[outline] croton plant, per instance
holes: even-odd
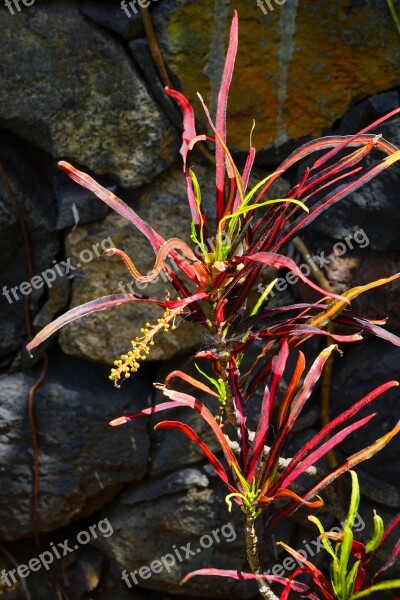
[[[165,93],[178,103],[184,119],[181,152],[191,218],[190,235],[197,252],[179,238],[164,239],[129,206],[89,176],[63,161],[58,164],[73,180],[90,191],[139,230],[151,244],[156,258],[154,268],[143,276],[123,251],[114,247],[105,253],[122,259],[133,279],[150,283],[163,271],[168,274],[177,295],[157,298],[136,294],[115,294],[102,297],[72,309],[44,328],[26,347],[30,352],[63,326],[86,315],[129,302],[152,303],[163,311],[156,324],[145,323],[125,354],[116,360],[110,376],[117,386],[136,372],[160,334],[192,322],[206,330],[208,343],[196,355],[199,377],[178,370],[170,373],[163,384],[156,383],[167,400],[148,409],[112,420],[111,426],[122,425],[143,416],[183,406],[198,412],[212,430],[222,453],[213,453],[193,429],[181,421],[167,420],[157,423],[156,428],[178,429],[198,446],[227,488],[227,507],[242,510],[249,572],[208,569],[190,574],[218,575],[240,579],[256,579],[261,597],[269,599],[296,597],[347,600],[361,598],[377,590],[400,587],[400,581],[381,582],[365,575],[366,563],[373,546],[354,541],[348,526],[341,538],[334,538],[339,548],[335,551],[318,518],[313,517],[333,562],[330,581],[307,561],[289,578],[262,574],[255,525],[261,514],[268,532],[302,505],[314,511],[324,504],[330,509],[328,489],[336,478],[376,454],[400,431],[399,423],[368,447],[361,449],[330,470],[318,470],[314,466],[353,432],[368,425],[375,413],[359,418],[358,413],[399,383],[391,380],[375,388],[319,430],[291,459],[285,459],[285,445],[332,355],[339,350],[338,345],[358,342],[365,334],[377,336],[399,347],[400,339],[382,327],[386,321],[369,319],[353,311],[350,303],[362,293],[400,278],[400,273],[356,287],[339,295],[311,280],[287,254],[291,244],[315,218],[400,160],[400,151],[376,132],[380,124],[400,113],[398,108],[354,135],[323,137],[303,144],[274,171],[250,188],[249,183],[257,151],[252,146],[240,172],[227,146],[226,118],[228,97],[238,44],[238,16],[234,13],[219,93],[215,119],[211,115],[200,94],[199,98],[209,124],[209,135],[197,133],[193,108],[182,92],[166,88]],[[277,280],[273,279],[258,298],[254,294],[266,268],[289,271],[316,292],[316,301],[269,307],[267,299]],[[198,143],[215,146],[215,212],[211,215],[205,212],[196,170],[188,167],[188,155]],[[307,157],[307,163],[297,183],[283,198],[270,198],[270,188],[276,180]],[[304,341],[323,335],[324,347],[317,356],[306,356]],[[259,416],[253,432],[249,429],[247,418],[250,403]],[[210,397],[210,405],[183,391],[185,387]],[[295,486],[303,474],[315,476],[307,488]],[[179,270],[170,267],[166,259],[173,259]],[[178,392],[172,381],[181,380]],[[303,575],[311,576],[306,582],[300,581]],[[209,223],[215,223],[215,230],[210,232]],[[372,151],[379,159],[371,160]]]

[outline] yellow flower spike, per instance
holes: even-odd
[[[179,307],[174,309],[166,308],[163,316],[157,320],[157,324],[153,325],[147,322],[140,330],[142,336],[136,336],[134,340],[131,340],[132,350],[120,356],[122,357],[114,361],[115,367],[111,369],[109,379],[113,381],[118,388],[121,378],[129,378],[131,373],[135,373],[140,368],[140,362],[146,360],[150,352],[150,347],[154,345],[154,336],[161,331],[167,332],[176,329],[175,318],[183,311],[184,307]],[[168,323],[172,320],[172,326]]]

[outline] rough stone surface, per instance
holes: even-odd
[[[35,5],[34,10],[24,10],[16,18],[4,9],[0,16],[0,27],[3,32],[0,49],[3,58],[0,79],[0,125],[16,133],[50,153],[57,159],[66,159],[91,169],[98,174],[112,174],[124,186],[136,187],[148,181],[171,165],[179,148],[179,138],[148,93],[123,48],[107,33],[89,22],[80,12],[76,0],[60,0]]]
[[[17,576],[15,585],[9,576],[10,587],[1,577],[0,582],[0,599],[5,600],[24,600],[29,597],[24,588],[30,592],[30,598],[46,598],[46,600],[60,600],[60,590],[72,600],[84,600],[89,597],[100,600],[156,600],[152,595],[145,595],[140,589],[130,590],[121,579],[120,570],[110,563],[106,556],[91,544],[91,539],[88,544],[80,546],[77,550],[60,559],[55,559],[51,566],[52,579],[43,575],[44,567],[36,572],[31,571],[26,579],[21,579]],[[54,544],[56,548],[58,543],[62,544],[68,536],[68,545],[72,542],[81,531],[89,532],[89,526],[96,526],[99,520],[91,519],[86,521],[81,521],[76,527],[70,527],[55,535],[42,536],[43,551],[50,548],[50,543]],[[38,550],[33,540],[24,540],[20,542],[7,544],[7,550],[18,565],[29,565],[29,561],[38,555]],[[5,569],[6,573],[16,567],[9,558],[0,554],[0,570]],[[169,596],[157,600],[172,600]],[[58,589],[53,585],[56,580]],[[61,548],[60,555],[64,554]]]
[[[30,249],[33,265],[33,276],[53,266],[52,262],[59,248],[59,235],[53,231],[55,222],[55,204],[50,185],[46,178],[41,176],[40,169],[35,158],[26,151],[14,137],[4,132],[0,144],[0,162],[23,215],[27,228],[30,241]],[[25,296],[18,288],[14,294],[9,290],[29,280],[27,259],[17,212],[2,180],[0,180],[0,264],[2,287],[2,293],[0,297],[0,318],[2,325],[2,334],[0,340],[0,358],[4,357],[20,348],[25,338],[24,307]],[[29,297],[32,308],[36,308],[39,300],[43,293],[44,287],[31,290]]]
[[[130,341],[136,337],[146,321],[153,323],[162,315],[162,308],[135,302],[97,313],[71,323],[62,330],[60,340],[64,352],[99,362],[110,364],[130,347]],[[186,198],[186,184],[179,167],[157,178],[152,185],[135,194],[133,206],[140,216],[165,238],[178,237],[189,242],[190,224],[190,213]],[[71,307],[111,293],[135,292],[163,300],[167,289],[177,295],[171,285],[161,277],[157,282],[137,285],[134,281],[131,288],[119,288],[119,284],[127,285],[133,281],[120,258],[103,256],[81,267],[74,280]],[[79,226],[68,236],[66,254],[73,257],[73,264],[78,264],[79,252],[107,238],[111,238],[114,246],[122,249],[130,256],[141,273],[146,273],[152,269],[155,257],[150,245],[145,238],[118,215],[111,214],[101,223]],[[159,334],[149,356],[150,360],[166,359],[178,354],[190,351],[203,344],[205,339],[202,327],[181,321],[178,329],[173,332]],[[214,184],[207,167],[198,167],[196,172],[202,184],[205,203],[209,205]]]
[[[143,26],[139,8],[136,6],[136,13],[128,7],[129,17],[121,8],[120,3],[110,3],[109,0],[81,0],[80,5],[81,11],[89,18],[100,25],[128,39],[131,39],[143,33]]]
[[[36,394],[35,409],[40,468],[40,527],[43,532],[54,530],[93,512],[111,499],[124,483],[141,480],[146,475],[149,444],[146,420],[140,420],[131,427],[115,429],[108,426],[110,419],[146,406],[151,390],[137,378],[131,387],[113,391],[112,383],[107,381],[107,372],[104,368],[72,359],[53,355],[45,382]],[[17,373],[9,376],[2,376],[0,390],[0,484],[2,491],[2,518],[0,526],[0,537],[4,540],[12,540],[32,534],[31,508],[32,504],[32,453],[27,411],[27,391],[36,379],[32,374]]]
[[[217,584],[210,578],[195,578],[188,582],[183,590],[179,585],[181,578],[190,571],[212,565],[221,568],[244,569],[246,564],[242,543],[242,520],[240,511],[234,510],[230,515],[224,501],[225,493],[208,468],[194,467],[178,471],[158,480],[148,481],[131,487],[111,506],[104,510],[100,515],[108,518],[115,532],[113,536],[96,540],[96,545],[107,554],[112,555],[122,568],[129,573],[152,563],[190,543],[189,549],[196,553],[186,560],[180,560],[175,553],[176,563],[168,570],[164,568],[159,573],[153,572],[148,579],[137,578],[139,585],[161,591],[210,598],[249,598],[256,593],[254,584],[223,579]],[[224,531],[219,534],[220,543],[209,544],[217,527]],[[211,544],[209,548],[202,548],[202,539],[205,545]],[[182,559],[186,556],[185,550],[181,549]]]
[[[195,0],[171,0],[156,4],[153,13],[157,32],[168,67],[179,80],[184,92],[193,101],[198,90],[214,111],[223,64],[226,41],[233,8],[238,10],[240,25],[239,50],[229,105],[228,133],[230,145],[242,149],[248,149],[248,137],[253,117],[257,126],[252,138],[259,149],[273,145],[278,147],[288,141],[308,136],[318,136],[337,119],[342,117],[351,101],[393,88],[399,84],[398,64],[400,55],[398,35],[389,12],[380,0],[340,0],[336,2],[316,3],[312,0],[286,3],[280,7],[276,2],[271,12],[264,2],[264,11],[252,0],[238,0],[233,4],[224,0],[210,0],[200,3]]]

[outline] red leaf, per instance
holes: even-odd
[[[333,149],[314,163],[313,168],[314,170],[329,160],[348,145],[355,140],[360,136],[375,128],[382,123],[386,121],[396,115],[400,113],[400,108],[396,108],[371,124],[362,129],[361,131],[351,136],[349,136],[347,140]]]
[[[183,433],[200,448],[206,457],[212,465],[221,479],[228,487],[231,492],[235,493],[237,491],[229,482],[227,473],[220,462],[207,446],[197,435],[191,427],[179,421],[164,421],[155,425],[154,429],[163,429],[172,428],[180,430]]]
[[[194,112],[189,100],[181,93],[175,90],[165,87],[166,94],[174,99],[179,105],[181,109],[183,117],[183,132],[182,137],[183,141],[181,146],[180,153],[183,159],[183,168],[186,173],[186,163],[190,142],[197,137]]]
[[[335,418],[301,448],[299,452],[295,455],[289,465],[281,475],[271,489],[271,492],[287,484],[284,483],[288,477],[302,460],[312,451],[321,444],[324,439],[331,434],[338,427],[350,419],[365,407],[379,397],[386,391],[391,388],[400,385],[395,381],[391,381],[376,388],[348,409]]]
[[[131,294],[127,296],[123,295],[115,295],[105,296],[76,307],[56,319],[46,326],[27,344],[26,348],[29,353],[35,348],[42,343],[54,333],[67,324],[75,320],[95,312],[101,311],[114,306],[129,302],[137,301],[147,301],[164,307],[166,303],[148,299],[145,300],[141,297]]]
[[[183,372],[179,370],[176,370],[170,373],[169,373],[165,380],[165,384],[169,387],[170,380],[175,377],[178,377],[187,383],[213,396],[218,398],[220,396],[216,392],[209,387],[203,383]]]
[[[157,388],[162,390],[164,395],[172,399],[177,403],[188,406],[196,410],[211,427],[219,443],[227,461],[230,467],[235,466],[239,472],[240,470],[239,465],[221,429],[213,416],[206,406],[190,395],[167,389],[164,385],[156,384]]]
[[[260,574],[256,575],[252,573],[248,573],[241,571],[210,568],[205,568],[196,570],[188,574],[181,580],[181,586],[195,576],[211,576],[228,577],[237,580],[252,580],[261,579],[273,583],[278,583],[287,587],[290,581],[291,590],[298,592],[307,592],[310,588],[305,584],[281,577],[277,576]],[[319,599],[315,595],[308,597],[317,600]]]
[[[59,168],[68,174],[71,179],[94,194],[106,204],[132,224],[145,235],[152,245],[156,253],[165,241],[155,230],[143,220],[139,216],[136,212],[114,194],[96,182],[93,178],[77,169],[65,161],[60,161],[58,164]]]
[[[312,497],[334,481],[338,477],[343,473],[353,468],[362,462],[369,459],[373,456],[389,443],[392,438],[400,432],[400,420],[394,428],[369,446],[347,458],[343,464],[335,469],[314,486],[306,495],[307,499]]]
[[[349,303],[347,299],[330,291],[324,290],[304,275],[294,261],[290,258],[283,255],[272,252],[263,252],[244,256],[242,260],[250,260],[264,264],[278,269],[283,268],[288,269],[297,275],[301,280],[324,296],[336,298],[340,300],[344,300]]]
[[[109,426],[119,426],[141,417],[151,415],[154,413],[173,408],[178,408],[183,405],[180,405],[174,401],[172,402],[165,402],[161,404],[158,404],[146,409],[141,410],[137,412],[132,415],[127,416],[123,416],[116,418],[109,422]]]
[[[226,117],[228,96],[236,57],[238,42],[238,17],[235,9],[231,26],[229,42],[218,98],[216,120],[216,129],[222,141],[226,144]],[[216,137],[216,184],[217,198],[216,203],[217,223],[219,223],[224,211],[225,170],[225,151],[217,135]]]
[[[338,432],[329,439],[300,462],[298,462],[298,466],[289,474],[286,473],[284,479],[280,482],[280,486],[287,487],[301,475],[311,466],[313,465],[352,433],[368,423],[375,415],[375,413],[359,420]]]
[[[263,398],[260,417],[258,420],[257,427],[254,439],[250,449],[248,460],[247,481],[251,482],[255,474],[256,467],[263,453],[263,449],[266,442],[269,429],[271,414],[273,408],[276,400],[276,396],[279,390],[279,384],[282,378],[288,357],[289,351],[288,341],[284,338],[279,354],[272,360],[272,376],[270,390],[266,385]]]

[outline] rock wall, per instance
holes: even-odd
[[[32,516],[34,471],[28,396],[42,369],[40,354],[30,361],[24,349],[28,336],[27,313],[36,330],[70,307],[131,285],[119,261],[102,253],[109,246],[123,247],[143,273],[150,269],[155,257],[143,237],[57,169],[57,160],[64,159],[85,170],[127,202],[163,236],[189,238],[189,217],[180,162],[180,115],[166,96],[152,60],[140,15],[130,7],[130,16],[113,0],[38,0],[30,5],[12,2],[0,11],[0,165],[10,183],[12,195],[0,178],[0,262],[2,275],[0,365],[0,573],[37,556]],[[43,547],[75,537],[97,523],[111,523],[114,534],[94,537],[54,563],[50,578],[46,569],[31,574],[22,584],[0,580],[0,599],[17,600],[27,597],[26,585],[34,598],[57,599],[59,589],[71,600],[125,598],[168,600],[172,597],[249,598],[257,596],[253,584],[193,580],[183,589],[178,581],[187,571],[204,566],[245,568],[240,536],[240,516],[229,515],[216,479],[193,446],[177,433],[153,432],[154,418],[113,430],[106,424],[114,417],[151,405],[157,398],[151,383],[185,362],[185,356],[206,342],[195,327],[185,325],[162,337],[140,372],[118,391],[107,378],[109,367],[127,348],[145,322],[160,317],[158,309],[132,303],[72,323],[46,345],[49,367],[34,400],[39,462],[39,525]],[[247,147],[253,118],[257,121],[253,139],[258,151],[256,171],[262,179],[298,143],[322,134],[354,132],[399,105],[400,38],[383,0],[296,0],[258,5],[254,0],[149,0],[155,30],[172,82],[199,107],[195,92],[199,91],[214,110],[232,9],[238,9],[240,22],[239,52],[229,106],[229,142],[240,162]],[[326,273],[335,292],[394,273],[400,267],[400,236],[399,169],[394,167],[313,223],[305,238],[312,251],[330,257]],[[398,377],[398,353],[385,343],[368,340],[336,360],[332,416],[375,383]],[[366,521],[375,506],[388,520],[400,505],[400,493],[392,475],[398,472],[398,443],[392,442],[390,448],[360,469],[367,500]],[[189,561],[175,560],[175,564],[129,586],[121,577],[190,542],[199,549],[199,539],[230,523],[238,537],[224,536]],[[370,317],[389,317],[387,328],[400,331],[399,284],[366,295],[356,306]],[[200,154],[193,156],[206,205],[213,202],[213,169]],[[396,395],[388,395],[369,434],[373,440],[394,418]],[[308,412],[293,444],[302,444],[319,421],[317,403]],[[285,523],[284,537],[299,545],[310,533],[295,521]],[[381,126],[378,133],[400,147],[400,119]],[[360,229],[365,233],[340,255],[333,251],[334,245]],[[170,284],[162,280],[152,285],[151,294],[163,295]],[[300,285],[285,292],[286,297],[307,298]],[[187,420],[197,430],[201,425],[193,414]],[[356,437],[344,449],[349,452],[358,447]],[[19,209],[30,241],[25,244]],[[276,562],[271,545],[266,551],[270,561]],[[200,128],[207,126],[198,109]]]

